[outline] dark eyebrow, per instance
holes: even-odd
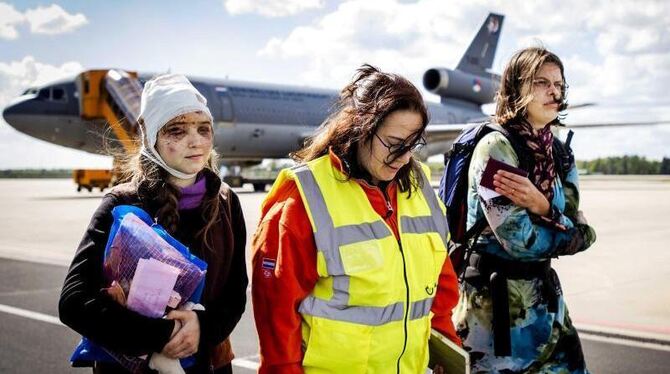
[[[545,77],[539,76],[540,77],[535,77],[536,80],[541,80],[539,79],[551,82],[551,80],[550,79]],[[563,82],[562,78],[561,80],[554,81],[553,83],[560,83],[558,82],[562,83]]]

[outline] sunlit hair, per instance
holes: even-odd
[[[342,89],[332,114],[323,122],[314,135],[307,140],[303,148],[291,154],[292,158],[299,162],[307,162],[327,154],[330,148],[343,161],[345,174],[348,178],[369,178],[369,173],[357,162],[357,151],[359,143],[371,147],[373,137],[389,114],[398,110],[410,110],[420,115],[422,119],[422,127],[408,140],[409,144],[415,143],[421,139],[429,119],[427,110],[421,94],[413,84],[400,75],[382,72],[378,68],[365,64],[358,69],[352,81]],[[401,168],[396,175],[400,191],[405,192],[421,186],[421,179],[413,180],[411,174],[420,175],[420,165],[412,155],[409,163]]]
[[[136,186],[138,194],[142,201],[151,202],[153,206],[159,207],[156,213],[157,220],[168,232],[175,234],[179,221],[178,203],[181,194],[180,189],[169,182],[170,174],[165,170],[140,152],[141,148],[141,142],[139,136],[133,140],[133,147],[136,151],[130,154],[123,152],[118,147],[112,152],[115,160],[115,175],[119,175],[119,182],[129,182]],[[212,242],[212,228],[220,219],[219,192],[215,193],[206,193],[202,202],[203,209],[202,215],[205,225],[195,236],[202,240],[206,248],[213,251]],[[212,148],[204,168],[209,170],[218,176],[218,153]],[[144,126],[143,122],[140,120],[139,126]],[[161,137],[162,129],[158,136]]]
[[[496,96],[496,104],[495,121],[503,126],[513,120],[519,120],[526,117],[528,104],[533,100],[532,93],[533,82],[539,70],[544,64],[551,63],[555,64],[559,67],[563,83],[558,111],[563,112],[568,106],[564,71],[564,67],[558,56],[542,47],[531,47],[519,51],[514,54],[505,68],[502,75],[500,88]],[[565,117],[560,115],[558,121]]]

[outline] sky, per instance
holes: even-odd
[[[670,1],[575,0],[526,1],[442,0],[409,1],[395,0],[282,0],[104,1],[0,1],[0,110],[29,86],[38,85],[88,69],[112,67],[151,72],[174,72],[197,76],[339,89],[345,85],[359,65],[370,62],[384,70],[402,74],[420,87],[423,73],[431,67],[454,67],[489,12],[506,15],[492,72],[500,73],[508,59],[520,48],[541,44],[558,54],[564,62],[570,103],[598,103],[594,106],[569,112],[565,123],[670,120],[670,98],[666,97],[670,83]],[[578,159],[627,155],[638,155],[656,159],[670,156],[670,126],[577,130],[572,144]],[[111,159],[50,144],[19,133],[0,119],[0,168],[78,168],[111,167]],[[423,90],[426,100],[439,101],[438,97]]]

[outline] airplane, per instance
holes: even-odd
[[[194,86],[206,97],[214,119],[215,147],[221,156],[223,165],[251,166],[265,159],[279,159],[298,149],[328,115],[339,94],[338,90],[193,77],[189,77]],[[499,77],[486,71],[492,66],[504,16],[490,13],[455,69],[435,68],[427,70],[423,78],[424,85],[428,90],[441,96],[441,103],[427,102],[432,124],[467,123],[485,117],[480,105],[491,102],[498,86]],[[87,120],[80,117],[78,100],[79,94],[74,77],[53,82],[45,86],[28,88],[2,111],[5,121],[16,130],[45,141],[96,154],[103,152],[102,136],[108,127],[105,120]],[[433,137],[429,127],[427,135],[428,144],[425,155],[443,153],[459,130]],[[139,79],[142,84],[154,75],[139,73]]]
[[[257,165],[264,159],[282,159],[302,146],[304,142],[326,118],[338,97],[338,90],[194,77],[189,77],[194,86],[206,97],[214,119],[215,147],[221,156],[221,165],[242,167]],[[427,146],[422,149],[419,156],[424,159],[431,155],[442,154],[448,150],[452,142],[465,127],[489,118],[482,110],[482,105],[492,102],[499,85],[500,77],[488,71],[492,66],[503,24],[504,15],[489,13],[454,70],[442,67],[428,69],[423,76],[423,85],[430,92],[440,96],[440,103],[426,102],[431,120],[426,129]],[[45,141],[96,154],[105,153],[104,134],[109,135],[109,124],[104,119],[90,120],[80,116],[79,91],[75,77],[56,81],[44,86],[29,88],[2,111],[5,121],[16,130]],[[141,73],[137,76],[141,85],[154,74]],[[618,125],[610,123],[584,125],[589,127]]]

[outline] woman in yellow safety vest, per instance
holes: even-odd
[[[424,373],[428,362],[428,338],[433,327],[460,345],[451,320],[451,311],[458,299],[457,281],[446,251],[448,232],[443,206],[431,187],[429,169],[416,160],[414,154],[425,143],[423,135],[428,121],[428,113],[420,93],[408,80],[396,74],[384,73],[368,64],[357,70],[352,82],[342,90],[335,111],[301,150],[292,155],[299,166],[283,170],[263,203],[261,221],[254,238],[252,294],[256,324],[259,333],[261,360],[259,373]]]

